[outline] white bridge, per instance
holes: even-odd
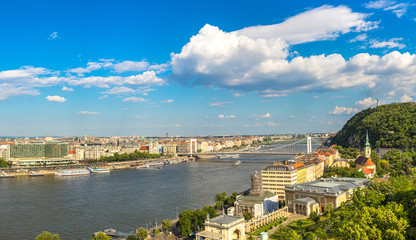
[[[210,155],[233,154],[252,154],[275,155],[284,155],[305,154],[309,154],[311,153],[322,145],[322,139],[314,139],[308,135],[306,138],[298,140],[278,143],[270,145],[261,146],[256,149],[245,150],[241,150],[225,152],[219,152],[197,153],[178,153],[178,155]]]

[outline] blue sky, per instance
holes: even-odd
[[[416,57],[415,53],[416,25],[416,4],[410,1],[294,1],[106,1],[0,1],[0,132],[2,136],[85,135],[142,135],[146,136],[177,135],[266,134],[338,131],[351,116],[362,109],[375,106],[377,98],[383,103],[415,101],[416,95]]]

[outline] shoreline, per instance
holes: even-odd
[[[0,168],[0,171],[4,171],[7,175],[11,175],[15,177],[26,176],[30,176],[32,171],[36,173],[47,175],[53,175],[58,172],[62,170],[71,169],[75,169],[91,167],[102,167],[110,169],[110,171],[121,170],[126,169],[130,169],[132,163],[137,164],[155,163],[170,162],[170,164],[173,164],[181,162],[185,159],[189,159],[190,158],[178,157],[172,157],[170,158],[146,159],[135,160],[115,162],[105,162],[93,163],[85,164],[87,163],[73,164],[62,165],[40,166],[19,167],[5,168]]]

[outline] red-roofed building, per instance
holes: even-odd
[[[149,146],[141,146],[139,150],[139,152],[148,153],[149,153]]]
[[[363,156],[359,156],[355,161],[355,166],[358,168],[360,168],[359,171],[363,171],[367,178],[372,178],[375,176],[376,172],[376,166],[373,161],[369,158]]]

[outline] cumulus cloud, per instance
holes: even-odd
[[[167,100],[161,101],[161,103],[172,103],[175,101],[171,99],[169,99]]]
[[[374,40],[374,39],[370,41],[370,48],[386,48],[390,49],[393,48],[397,48],[402,49],[406,47],[406,45],[398,42],[403,40],[403,38],[393,38],[391,39],[386,41],[382,41]]]
[[[361,42],[367,40],[368,37],[366,33],[362,34],[361,34],[357,36],[353,39],[350,40],[350,42]]]
[[[250,27],[237,31],[238,34],[249,37],[253,39],[273,39],[280,38],[291,44],[296,44],[321,40],[325,40],[337,38],[340,34],[344,34],[353,31],[364,31],[376,28],[378,23],[365,20],[368,15],[361,13],[355,13],[349,8],[345,6],[341,6],[335,7],[326,5],[321,7],[313,9],[289,18],[282,23],[268,26],[258,26]]]
[[[106,91],[102,93],[112,95],[117,94],[115,95],[128,94],[134,93],[137,91],[131,88],[125,87],[121,87],[115,86],[117,87],[114,87],[107,91]]]
[[[230,115],[219,114],[217,118],[220,119],[231,119],[236,118],[236,116],[232,114]]]
[[[63,97],[59,96],[55,95],[56,96],[47,96],[46,99],[51,102],[58,102],[62,103],[66,101],[68,101]]]
[[[60,36],[58,36],[58,32],[54,32],[51,34],[50,35],[48,39],[51,40],[56,39]]]
[[[407,10],[410,5],[409,3],[397,3],[396,1],[384,0],[379,0],[375,1],[372,1],[363,5],[369,9],[381,9],[385,11],[390,11],[395,14],[396,14],[397,17],[400,18],[405,14],[406,14]]]
[[[225,105],[235,103],[232,101],[227,101],[225,102],[213,102],[208,105],[210,106],[214,106],[223,107]]]
[[[99,112],[95,112],[85,111],[79,111],[75,114],[80,115],[96,115],[101,114]]]
[[[267,113],[263,115],[252,115],[247,118],[253,118],[257,119],[262,118],[271,118],[271,114],[269,113]]]
[[[337,105],[334,110],[331,112],[329,112],[329,114],[334,115],[348,115],[356,113],[360,110],[356,108],[339,107]]]
[[[360,85],[373,85],[374,76],[368,77],[358,68],[338,54],[324,55],[305,57],[298,56],[289,60],[289,48],[291,44],[335,38],[340,34],[356,31],[363,31],[371,29],[376,24],[365,21],[366,15],[352,12],[348,7],[342,6],[336,7],[324,6],[287,19],[284,23],[268,26],[259,26],[248,28],[233,32],[225,32],[216,27],[207,24],[183,47],[181,53],[171,55],[171,71],[170,79],[181,82],[186,85],[216,86],[239,91],[254,91],[264,97],[281,97],[295,91],[321,91],[338,89]]]
[[[268,121],[267,124],[269,126],[275,126],[278,125],[274,122],[272,122]]]
[[[370,97],[358,101],[354,104],[357,105],[363,108],[367,108],[373,106],[375,106],[377,103],[377,99],[374,99]]]
[[[69,88],[64,86],[61,90],[62,91],[74,92],[73,91],[75,90],[73,88]]]
[[[136,97],[132,96],[134,97],[128,97],[123,99],[123,102],[136,102],[134,103],[139,102],[146,102],[149,100],[140,97]]]
[[[8,100],[9,98],[22,95],[28,95],[35,96],[40,95],[39,91],[37,90],[24,87],[16,87],[12,85],[5,83],[0,83],[0,101]]]
[[[80,67],[68,70],[68,72],[77,74],[79,76],[84,76],[85,73],[89,73],[93,71],[98,70],[102,68],[102,64],[101,63],[93,62],[88,62],[87,65],[87,67],[83,68],[84,67]]]
[[[233,96],[236,97],[241,97],[245,95],[241,93],[240,93],[234,93]]]
[[[146,61],[141,61],[137,62],[131,61],[122,61],[124,62],[117,63],[113,65],[114,71],[118,73],[126,72],[131,71],[143,71],[148,69],[149,63]]]
[[[405,94],[405,96],[404,94],[401,98],[401,102],[404,102],[402,103],[407,102],[411,102],[413,99],[409,96]]]

